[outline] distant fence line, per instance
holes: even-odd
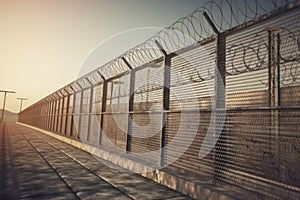
[[[192,173],[200,179],[226,187],[230,190],[249,194],[256,198],[298,199],[300,195],[300,145],[300,19],[300,1],[241,1],[237,2],[227,1],[211,1],[195,11],[192,15],[182,18],[144,42],[102,66],[53,93],[21,112],[18,121],[52,131],[97,147],[117,148],[120,152],[135,153],[143,161],[162,167],[167,165],[172,168],[180,169],[187,173]]]

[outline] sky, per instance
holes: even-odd
[[[17,94],[9,94],[7,98],[6,109],[13,112],[19,112],[20,101],[15,98],[22,97],[29,99],[23,102],[23,109],[36,102],[44,97],[76,79],[80,73],[85,73],[99,66],[91,66],[87,69],[81,69],[82,65],[91,52],[102,44],[104,49],[103,54],[99,59],[99,65],[103,64],[150,37],[161,28],[169,25],[178,19],[190,14],[198,7],[204,5],[205,0],[84,0],[0,0],[0,90],[14,90]],[[0,93],[0,105],[2,109],[3,93]],[[113,42],[108,42],[113,38],[118,38]],[[118,37],[125,33],[126,37]]]

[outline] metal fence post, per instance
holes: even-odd
[[[168,52],[166,52],[158,41],[155,41],[156,44],[164,56],[164,78],[163,97],[163,103],[162,122],[162,127],[160,145],[160,158],[159,162],[160,166],[163,166],[164,165],[165,155],[164,148],[166,144],[166,127],[170,101],[170,70],[171,60],[171,56],[166,53]]]
[[[56,132],[57,122],[57,116],[58,118],[57,114],[58,102],[57,96],[55,95],[54,94],[55,98],[55,102],[54,115],[54,122],[53,131]]]
[[[77,84],[79,85],[81,90],[80,93],[81,94],[80,99],[79,115],[78,127],[78,131],[77,138],[80,139],[81,131],[81,124],[82,116],[83,100],[83,95],[84,91],[82,87],[81,87],[79,83]]]
[[[47,108],[46,99],[45,101],[44,99],[42,108],[43,112],[43,118],[42,129],[45,129],[46,125],[47,115]]]
[[[52,125],[52,116],[53,106],[53,102],[51,96],[49,98],[49,119],[48,130],[51,131]]]
[[[227,132],[223,128],[223,119],[226,124],[226,35],[223,33],[219,33],[217,36],[217,56],[215,74],[215,111],[216,109],[215,118],[215,129],[216,127],[215,135],[221,128],[222,130],[219,136],[214,135],[214,140],[218,139],[219,140],[214,142],[215,146],[214,163],[214,169],[215,173],[214,176],[215,182],[219,174],[220,176],[220,172],[219,168],[224,164],[224,160],[223,162],[225,152],[223,152],[222,147],[226,141],[223,138]]]
[[[61,98],[60,96],[59,102],[58,117],[59,123],[57,124],[59,124],[57,132],[60,133],[61,133],[62,123],[62,114],[64,99],[63,94]]]
[[[64,135],[68,135],[67,134],[68,121],[69,109],[68,111],[70,100],[70,93],[65,89],[64,89],[67,94],[67,100],[66,107],[65,118],[65,122]]]
[[[76,96],[77,94],[74,87],[73,90],[73,97],[72,108],[71,123],[70,132],[70,136],[74,137],[74,120],[75,110]]]
[[[281,139],[280,132],[280,124],[281,122],[280,111],[277,110],[276,113],[277,117],[276,124],[276,147],[277,154],[276,159],[276,166],[278,167],[279,179],[280,181],[285,180],[285,177],[282,176],[285,174],[281,173],[281,152],[280,137]],[[277,49],[276,58],[276,81],[277,85],[276,92],[276,101],[277,107],[281,106],[281,100],[280,81],[280,35],[278,31],[276,35],[277,35],[276,44],[277,46],[276,51]]]
[[[268,71],[269,75],[269,105],[272,106],[280,106],[280,55],[280,38],[279,29],[269,29],[268,32],[268,57],[269,67]]]
[[[107,92],[108,82],[102,74],[100,74],[103,80],[104,80],[103,83],[102,97],[101,108],[100,130],[99,143],[99,145],[101,145],[103,141],[102,142],[103,138],[102,138],[103,136],[103,127],[104,123],[103,118],[104,118],[104,114],[106,111],[106,106],[107,96]]]
[[[51,98],[46,99],[48,100],[48,111],[47,116],[48,114],[47,126],[47,130],[50,130],[51,118]]]
[[[89,108],[88,109],[88,126],[87,137],[87,141],[89,141],[90,134],[91,128],[90,129],[91,123],[91,118],[92,108],[93,100],[94,86],[90,80],[89,80],[87,76],[86,79],[89,83],[91,85],[90,90]]]
[[[57,100],[55,95],[53,94],[54,99],[53,100],[53,113],[52,117],[53,115],[52,127],[52,131],[56,132],[55,131],[56,119],[56,114]]]
[[[122,59],[130,70],[130,76],[129,93],[129,97],[128,114],[127,126],[126,141],[126,152],[130,152],[131,151],[131,147],[132,123],[132,113],[134,106],[134,98],[135,80],[136,70],[134,70],[128,62],[123,56]]]
[[[57,104],[56,99],[57,98],[53,97],[52,102],[52,114],[51,119],[52,117],[51,122],[51,131],[55,131],[55,118],[56,104]]]
[[[46,99],[47,101],[47,111],[46,126],[46,130],[49,130],[50,114],[50,102],[48,98]]]
[[[56,123],[55,126],[55,130],[53,131],[58,132],[58,126],[59,116],[59,112],[60,102],[59,95],[56,96],[58,96],[56,100],[56,107],[55,114],[56,118],[55,119]]]
[[[60,102],[62,100],[61,106],[60,119],[60,123],[59,132],[62,133],[63,133],[62,128],[63,130],[63,122],[62,124],[63,120],[63,115],[64,109],[65,97],[62,91],[60,91],[60,92],[62,96]]]
[[[60,114],[59,110],[60,112],[61,102],[61,98],[60,100],[61,96],[60,98],[59,94],[57,94],[58,96],[58,100],[57,98],[58,103],[57,112],[57,121],[56,128],[56,132],[60,132],[60,130],[58,129],[60,129],[59,125],[60,117],[59,118]]]
[[[274,28],[272,29],[268,29],[268,54],[269,67],[268,71],[269,79],[269,107],[275,107],[275,110],[271,110],[271,121],[270,128],[271,136],[274,136],[274,163],[276,171],[274,172],[275,176],[274,178],[280,181],[285,178],[281,176],[281,168],[280,159],[281,155],[280,144],[280,111],[277,109],[280,105],[280,99],[281,101],[280,94],[280,37],[278,28]]]
[[[45,104],[46,111],[44,112],[46,113],[45,116],[45,128],[43,129],[48,130],[49,115],[49,102],[48,98],[45,98],[46,103]]]
[[[223,124],[221,121],[222,127],[220,127],[220,120],[223,121],[226,113],[226,92],[225,94],[226,88],[226,48],[226,34],[220,32],[215,25],[206,12],[203,13],[205,18],[217,36],[216,39],[216,59],[215,76],[214,103],[214,107],[213,109],[215,113],[214,119],[214,128],[213,143],[215,146],[213,152],[213,173],[214,171],[213,178],[215,183],[217,178],[220,172],[218,169],[223,162],[221,157],[223,156],[224,152],[222,152],[222,145],[225,141],[222,140],[223,134],[224,134],[222,129],[221,135],[217,136],[217,132],[222,128],[223,129]],[[219,136],[219,141],[215,141],[217,137]]]
[[[38,122],[39,120],[38,125],[39,128],[43,128],[43,113],[44,115],[43,110],[43,102],[41,102],[39,106],[39,109],[37,115],[38,113]]]
[[[48,98],[46,99],[47,103],[46,106],[47,104],[46,118],[46,125],[45,129],[48,130],[49,129],[50,115],[49,116],[50,108],[50,102]]]

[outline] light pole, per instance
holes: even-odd
[[[0,92],[3,92],[4,94],[4,99],[3,104],[2,115],[0,123],[1,122],[3,122],[4,116],[5,105],[6,101],[6,97],[7,93],[17,93],[13,91],[4,90],[0,90]]]
[[[29,100],[26,98],[15,98],[19,100],[20,100],[20,113],[22,109],[23,100]]]

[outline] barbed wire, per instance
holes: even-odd
[[[266,34],[266,30],[257,34],[252,38],[250,42],[239,43],[231,45],[227,50],[227,54],[226,75],[236,75],[244,73],[253,71],[262,70],[268,68],[268,49],[272,47],[268,47],[268,37]],[[292,31],[287,28],[283,27],[277,27],[279,36],[279,44],[280,48],[278,49],[279,57],[279,65],[281,73],[280,78],[281,85],[294,85],[300,83],[300,40],[298,31]]]
[[[194,44],[202,40],[209,38],[215,34],[202,13],[207,12],[212,21],[219,31],[223,32],[265,15],[269,15],[273,12],[294,2],[290,0],[278,0],[262,1],[258,0],[250,1],[245,0],[241,1],[227,0],[208,1],[204,6],[197,8],[191,15],[181,18],[169,26],[163,29],[149,39],[126,52],[103,66],[99,68],[102,72],[104,74],[111,77],[124,72],[129,69],[124,66],[122,59],[124,57],[133,68],[146,64],[163,56],[163,54],[157,46],[156,42],[159,42],[166,52],[170,53]],[[240,72],[230,72],[227,74],[235,74]]]
[[[262,32],[258,32],[253,38],[251,38],[250,42],[239,43],[235,43],[230,46],[227,50],[227,54],[226,73],[228,75],[237,75],[243,73],[264,69],[268,67],[268,39],[266,35],[266,31]]]
[[[281,85],[285,86],[299,84],[300,82],[300,35],[299,30],[292,31],[286,28],[281,28],[280,31],[280,47],[279,51],[280,61],[281,74],[280,75],[281,81]]]
[[[179,19],[169,26],[164,28],[144,42],[127,51],[118,57],[99,67],[84,76],[77,79],[74,83],[78,82],[88,76],[94,83],[117,76],[130,70],[124,61],[123,58],[129,63],[132,68],[135,68],[157,60],[164,55],[157,45],[157,41],[167,53],[171,53],[192,45],[197,45],[198,42],[212,38],[216,34],[205,18],[203,13],[207,13],[213,23],[219,32],[225,32],[240,26],[247,25],[246,23],[260,19],[265,19],[285,9],[295,6],[300,5],[300,0],[265,0],[267,1],[255,0],[251,1],[245,0],[212,0],[197,9],[190,15]],[[262,39],[262,34],[257,34],[251,43],[245,44],[242,43],[233,45],[226,49],[231,52],[233,56],[227,58],[227,75],[233,75],[266,68],[266,53],[261,50],[266,48],[266,40]],[[282,63],[281,64],[283,73],[282,84],[286,84],[299,83],[299,34],[292,31],[286,33],[285,37],[294,42],[295,51],[286,52],[285,54],[280,54]],[[236,67],[234,58],[238,54],[243,54],[243,64]],[[192,82],[204,81],[203,77],[199,76],[198,79],[192,78]],[[250,53],[252,59],[246,60]],[[72,84],[75,89],[76,84]],[[214,78],[213,74],[210,78]]]

